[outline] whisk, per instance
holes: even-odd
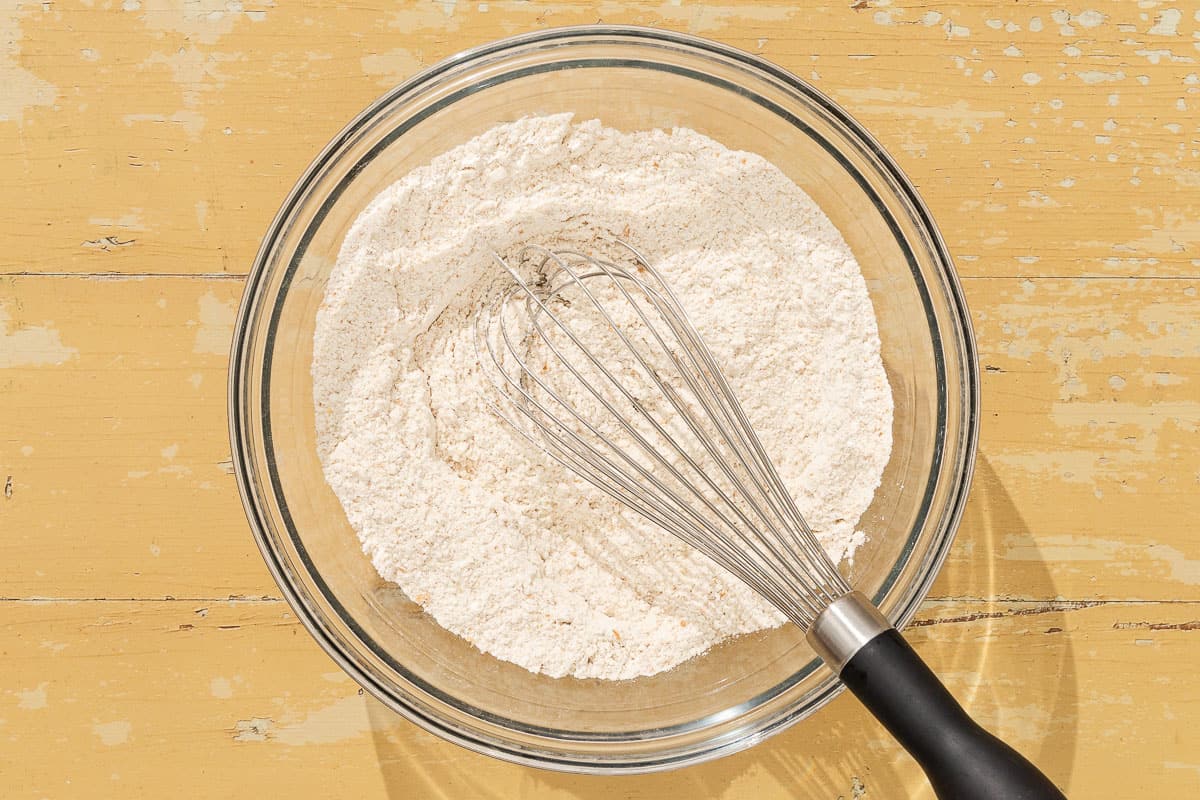
[[[1020,754],[975,724],[883,615],[841,575],[798,510],[718,363],[660,273],[633,247],[618,241],[620,257],[607,260],[575,251],[525,247],[510,264],[498,255],[502,285],[476,316],[475,339],[480,365],[492,384],[491,408],[529,442],[581,478],[713,560],[748,585],[804,631],[810,644],[846,685],[920,763],[939,798],[962,800],[1062,800],[1059,790]]]

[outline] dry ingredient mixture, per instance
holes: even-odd
[[[318,314],[312,367],[319,453],[327,479],[381,577],[395,582],[443,626],[495,656],[547,675],[624,679],[666,670],[731,636],[781,624],[784,618],[734,577],[575,477],[527,444],[486,409],[489,390],[474,351],[473,313],[497,283],[493,252],[512,258],[525,243],[609,253],[616,236],[632,242],[662,271],[723,367],[799,507],[833,559],[849,558],[865,538],[856,523],[871,501],[891,451],[892,398],[882,363],[875,319],[862,274],[843,238],[811,199],[775,167],[757,155],[732,150],[691,130],[623,132],[558,114],[499,125],[408,174],[379,195],[357,219],[343,244]]]

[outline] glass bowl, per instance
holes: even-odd
[[[310,368],[315,317],[329,273],[351,222],[377,193],[418,165],[499,123],[529,115],[567,112],[625,130],[687,126],[734,148],[757,152],[775,164],[817,201],[840,230],[861,264],[877,315],[883,359],[894,396],[894,448],[873,503],[859,524],[871,536],[854,561],[849,577],[899,626],[916,611],[949,546],[966,496],[974,455],[978,407],[974,346],[964,302],[944,245],[916,191],[875,141],[830,100],[794,76],[754,56],[696,37],[632,27],[593,26],[544,31],[505,39],[452,57],[391,91],[363,112],[330,143],[300,179],[270,227],[248,280],[234,338],[229,391],[233,457],[242,498],[261,550],[282,591],[318,642],[367,690],[422,727],[474,750],[516,762],[576,772],[645,772],[698,762],[748,747],[819,709],[841,686],[791,625],[736,638],[663,674],[618,682],[540,676],[494,658],[440,627],[397,587],[378,577],[326,482],[316,452]]]

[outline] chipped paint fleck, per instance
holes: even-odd
[[[944,129],[969,128],[973,130],[984,121],[1002,119],[1005,112],[998,110],[986,110],[973,108],[966,100],[960,99],[943,106],[920,105],[920,95],[909,90],[867,88],[863,89],[843,89],[837,92],[838,97],[851,104],[857,112],[875,115],[887,115],[932,123],[935,127]]]
[[[1178,26],[1182,18],[1182,12],[1176,8],[1167,8],[1160,12],[1156,16],[1155,23],[1148,31],[1149,35],[1166,36],[1174,36],[1178,35]]]
[[[372,729],[372,722],[363,698],[356,695],[351,695],[319,709],[306,713],[302,718],[285,724],[283,720],[273,733],[274,738],[281,743],[294,746],[333,743],[360,736]]]
[[[1120,70],[1111,71],[1097,70],[1082,70],[1074,74],[1084,83],[1089,85],[1106,82],[1118,82],[1124,80],[1126,76],[1124,72]]]
[[[19,690],[15,692],[17,699],[17,708],[24,710],[36,710],[46,708],[48,704],[47,689],[49,682],[43,682],[33,689],[25,690]]]
[[[148,230],[142,217],[144,209],[136,208],[117,217],[93,215],[88,218],[88,224],[94,226],[107,229],[118,228],[123,230],[140,231]]]
[[[229,351],[237,309],[233,303],[219,300],[211,291],[199,297],[199,324],[192,352],[224,355]]]
[[[129,741],[132,725],[129,721],[114,721],[105,723],[96,723],[92,725],[92,731],[105,746],[116,746],[124,744]]]
[[[77,357],[79,350],[63,344],[60,332],[45,323],[38,325],[27,325],[13,329],[11,325],[12,317],[6,306],[0,305],[0,369],[33,366],[54,366],[62,364]]]
[[[381,53],[375,53],[364,55],[360,60],[360,66],[365,74],[380,77],[382,83],[389,85],[399,83],[416,73],[424,66],[419,57],[407,49],[400,48]]]
[[[270,718],[254,717],[255,718],[235,721],[233,741],[242,742],[267,742],[273,723]]]
[[[206,125],[206,120],[201,112],[184,109],[169,114],[155,113],[145,113],[129,114],[122,116],[122,122],[127,126],[143,123],[178,125],[193,140],[198,140]]]
[[[1051,19],[1059,25],[1059,33],[1063,36],[1074,36],[1076,32],[1071,25],[1072,17],[1069,11],[1062,9],[1051,11]]]

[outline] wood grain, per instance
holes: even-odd
[[[202,0],[175,5],[139,0],[128,3],[19,3],[4,14],[15,39],[5,60],[16,84],[0,110],[0,154],[10,165],[0,196],[9,242],[2,259],[10,271],[171,273],[246,273],[265,227],[303,167],[345,122],[387,88],[460,49],[523,30],[600,21],[661,26],[708,36],[765,56],[825,90],[865,124],[922,189],[966,275],[1043,275],[1200,276],[1196,106],[1200,101],[1194,15],[1164,6],[1100,1],[1087,13],[1058,4],[963,2],[934,7],[916,3],[630,3],[428,2],[338,7]]]
[[[638,779],[586,779],[513,767],[439,741],[362,695],[299,626],[262,565],[238,502],[226,433],[225,372],[234,311],[261,235],[302,168],[351,117],[386,89],[456,51],[519,31],[597,21],[651,25],[704,35],[767,57],[823,89],[869,128],[921,190],[957,260],[979,339],[984,410],[976,478],[959,537],[910,637],[975,713],[1036,758],[1072,797],[1176,795],[1200,785],[1192,727],[1200,712],[1193,667],[1200,653],[1200,264],[1200,3],[1092,1],[1086,4],[843,0],[839,2],[532,2],[274,3],[269,0],[58,0],[7,4],[0,18],[0,484],[0,789],[5,797],[295,796],[608,798],[930,798],[912,764],[853,701],[842,699],[769,743],[702,767]]]
[[[466,752],[407,723],[358,689],[314,644],[283,602],[118,602],[2,603],[0,622],[7,676],[0,697],[0,766],[9,797],[183,796],[502,798],[525,797],[650,800],[686,796],[729,800],[777,796],[809,799],[859,796],[932,798],[916,768],[852,698],[841,697],[821,713],[750,751],[697,767],[656,776],[610,779],[567,776],[522,768]],[[1059,604],[942,602],[929,604],[909,637],[974,715],[1033,756],[1077,797],[1109,797],[1113,779],[1138,796],[1172,796],[1196,779],[1190,726],[1200,712],[1189,659],[1200,631],[1200,603],[1071,605]],[[1112,772],[1115,752],[1121,752],[1120,774]]]

